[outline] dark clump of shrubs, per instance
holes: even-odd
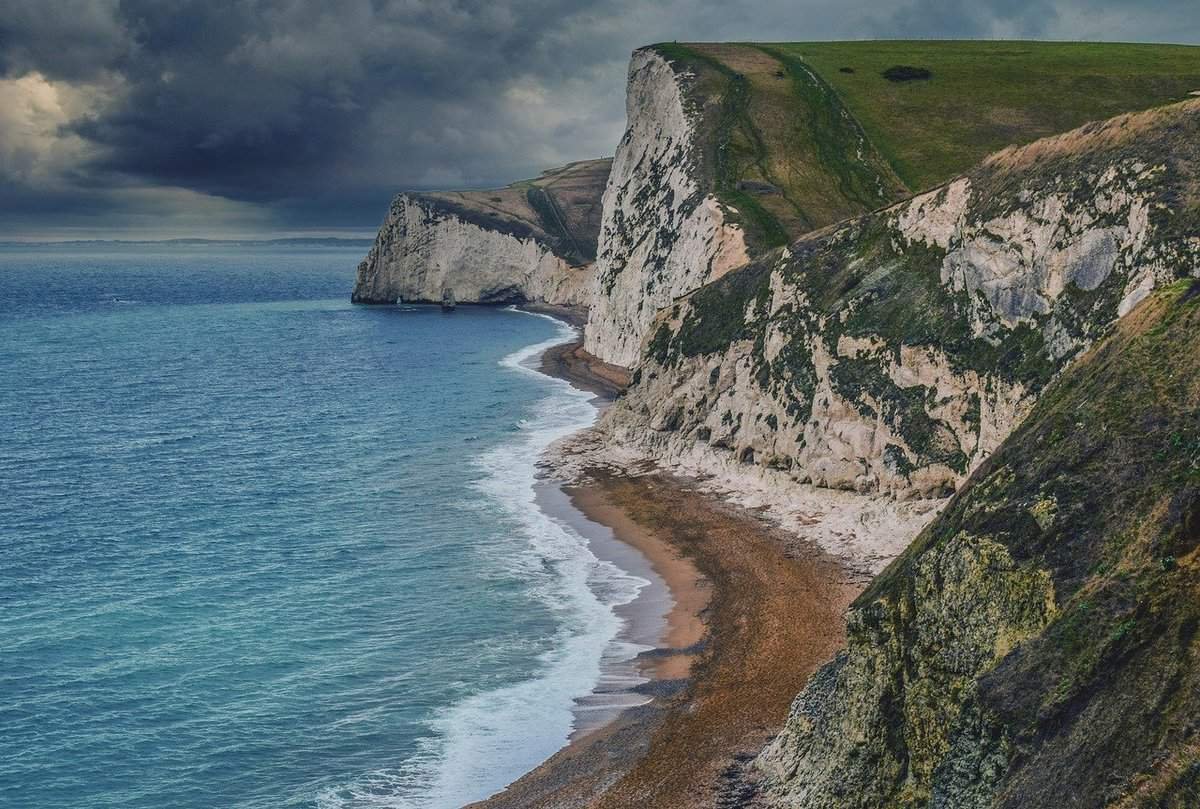
[[[893,82],[904,82],[918,80],[927,80],[932,77],[932,73],[928,68],[903,65],[899,65],[888,68],[881,75],[886,79]]]
[[[855,73],[855,69],[851,67],[840,67],[839,72],[847,74],[851,74]]]

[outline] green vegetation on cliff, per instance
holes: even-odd
[[[751,244],[761,246],[780,246],[801,234],[894,201],[907,194],[907,190],[868,142],[861,128],[845,110],[835,92],[813,72],[797,61],[754,46],[732,44],[658,45],[655,49],[682,71],[693,75],[692,99],[704,111],[699,142],[704,153],[701,168],[716,195],[733,211],[733,218],[744,226]]]
[[[1022,144],[1093,121],[1182,100],[1200,88],[1200,47],[1131,44],[961,41],[868,41],[864,42],[660,44],[654,49],[693,78],[694,101],[703,113],[703,167],[712,188],[745,227],[753,247],[776,247],[809,231],[858,215],[934,186],[972,167],[988,154],[1011,144]],[[884,76],[897,67],[917,68],[899,75]]]
[[[1188,280],[1161,290],[1117,324],[1113,332],[1050,385],[1026,421],[976,473],[937,520],[854,602],[848,648],[799,699],[788,729],[764,758],[778,796],[805,795],[805,806],[822,807],[1184,807],[1200,805],[1200,429],[1200,282]]]
[[[1194,222],[1200,206],[1200,98],[1118,117],[997,154],[953,182],[906,202],[828,228],[760,257],[677,300],[653,328],[633,396],[669,397],[685,418],[660,420],[675,434],[711,444],[724,412],[748,425],[736,438],[740,448],[805,475],[815,468],[823,485],[918,487],[922,495],[948,493],[974,465],[988,455],[1061,369],[1106,332],[1112,322],[1153,286],[1196,274],[1200,247]],[[839,479],[829,474],[827,427],[841,444],[854,423],[865,450],[855,449]],[[716,363],[745,367],[737,386],[702,384]],[[644,379],[657,393],[639,393]]]

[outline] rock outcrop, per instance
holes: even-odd
[[[394,199],[370,253],[359,267],[352,300],[359,303],[440,302],[448,288],[459,303],[502,303],[535,302],[586,307],[590,294],[591,262],[595,258],[601,198],[611,160],[581,162],[544,173],[539,179],[489,191],[400,194]]]
[[[1114,332],[1049,386],[1027,419],[981,467],[948,507],[851,607],[848,648],[816,675],[795,703],[785,729],[757,760],[768,777],[767,804],[820,808],[930,807],[949,808],[1200,806],[1200,558],[1200,343],[1200,281],[1182,281],[1156,293],[1120,321]]]
[[[910,498],[948,495],[1006,438],[1054,375],[1159,283],[1199,272],[1200,242],[1194,222],[1200,161],[1200,102],[1192,101],[1116,119],[998,154],[974,171],[915,199],[808,237],[684,296],[662,312],[652,329],[627,396],[610,410],[603,425],[615,442],[639,446],[649,456],[693,469],[755,467],[798,483]]]

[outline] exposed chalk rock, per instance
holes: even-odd
[[[592,312],[585,338],[585,349],[606,361],[628,367],[636,363],[644,334],[659,310],[674,299],[748,261],[742,229],[728,222],[720,203],[703,186],[698,127],[704,111],[689,98],[688,75],[679,73],[653,49],[636,50],[630,63],[627,96],[627,130],[617,150],[604,198],[597,266],[592,293]]]
[[[1167,216],[1189,192],[1198,141],[1176,136],[1199,128],[1200,103],[1185,102],[1002,153],[969,175],[900,205],[855,220],[765,257],[679,299],[661,313],[648,334],[631,390],[605,417],[603,430],[666,464],[717,471],[747,465],[767,467],[800,484],[899,497],[942,497],[955,490],[1024,418],[1040,390],[1069,362],[1158,284],[1200,272],[1200,240]]]

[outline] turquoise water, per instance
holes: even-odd
[[[546,443],[592,421],[590,398],[521,364],[570,332],[547,318],[502,309],[354,308],[346,301],[358,252],[331,249],[140,252],[6,249],[0,260],[0,805],[19,807],[449,807],[489,795],[560,747],[573,728],[572,701],[591,690],[621,624],[612,607],[630,601],[645,582],[595,558],[577,533],[534,508],[535,460]]]

